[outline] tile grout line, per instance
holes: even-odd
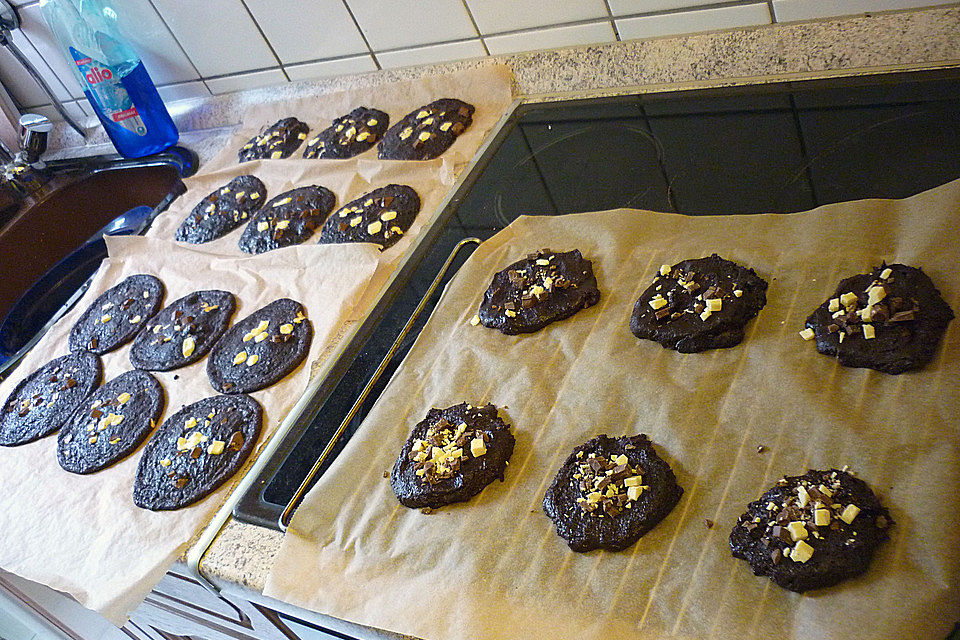
[[[604,0],[604,4],[606,8],[609,19],[610,24],[614,32],[616,41],[618,42],[622,41],[610,4],[609,0]]]
[[[464,8],[473,27],[478,37],[486,56],[490,56],[491,55],[488,47],[471,10],[468,5],[467,0],[461,0]]]
[[[207,85],[203,76],[171,28],[162,14],[155,5],[153,0],[146,0],[154,11],[189,64],[196,74],[196,80],[202,82],[209,95],[212,95],[212,92]]]
[[[383,69],[377,56],[370,44],[366,35],[360,25],[352,10],[349,6],[346,0],[341,0],[341,2],[359,33],[365,46],[366,46],[369,53],[374,62],[375,66],[378,71]]]
[[[239,0],[244,9],[273,56],[277,63],[277,65],[287,82],[291,81],[286,71],[283,67],[283,64],[273,45],[262,29],[252,12],[247,5],[246,0]]]
[[[773,24],[778,24],[780,20],[778,20],[773,2],[773,0],[767,0],[768,10],[770,14],[771,22]]]

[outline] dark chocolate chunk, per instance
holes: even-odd
[[[401,504],[411,508],[437,508],[451,503],[465,501],[476,495],[496,479],[503,480],[506,466],[514,448],[515,440],[506,423],[499,417],[497,407],[491,404],[480,407],[462,403],[445,409],[431,408],[425,419],[417,424],[401,450],[391,475],[391,486]]]
[[[841,365],[849,367],[864,367],[890,374],[897,374],[922,367],[933,358],[942,337],[954,314],[930,279],[921,269],[900,264],[882,265],[869,273],[852,276],[841,281],[834,295],[822,304],[807,318],[806,327],[813,331],[818,351],[822,354],[837,357]],[[847,303],[840,302],[845,293]]]
[[[600,435],[575,448],[562,465],[543,499],[543,509],[555,525],[559,536],[566,540],[572,550],[582,552],[600,548],[617,551],[629,547],[666,517],[678,502],[683,492],[668,464],[658,456],[647,436],[640,434],[636,436],[614,438]],[[627,473],[617,480],[604,482],[608,472],[624,466]]]
[[[131,340],[160,308],[164,292],[163,284],[153,275],[140,274],[129,277],[99,296],[83,314],[71,330],[69,338],[70,351],[86,350],[98,354],[104,354]]]
[[[740,516],[730,535],[730,544],[733,556],[748,561],[755,575],[766,575],[779,586],[797,592],[827,587],[865,572],[877,547],[888,538],[888,529],[893,523],[887,511],[865,482],[844,471],[832,469],[824,471],[809,470],[805,475],[785,478],[763,494],[759,500],[749,504],[745,513]],[[821,498],[827,493],[831,499],[830,505]],[[820,500],[813,497],[812,489],[817,489]]]
[[[219,392],[235,394],[252,392],[272,385],[290,373],[301,363],[308,353],[312,337],[312,326],[306,316],[304,307],[299,302],[283,298],[275,301],[257,310],[228,329],[214,346],[207,363],[207,373],[213,388]]]
[[[200,201],[176,230],[175,240],[196,244],[204,243],[220,238],[242,224],[259,209],[266,199],[267,191],[262,182],[253,175],[242,175],[232,180],[226,185],[215,190]]]
[[[290,190],[271,199],[248,223],[239,241],[239,248],[246,253],[257,254],[283,247],[302,243],[312,237],[316,229],[321,226],[336,204],[336,196],[329,190],[317,184]]]
[[[380,143],[378,153],[380,159],[407,160],[428,160],[438,157],[448,149],[462,132],[472,124],[472,116],[475,110],[472,105],[456,99],[444,98],[423,106],[409,114],[389,129]]]
[[[52,360],[22,380],[6,400],[0,413],[0,446],[13,446],[25,444],[45,436],[60,428],[74,410],[100,382],[102,371],[102,363],[99,357],[86,351],[78,351]]]
[[[238,471],[250,454],[259,436],[262,420],[262,408],[257,401],[246,395],[221,396],[201,400],[184,408],[166,420],[147,443],[139,463],[133,491],[134,502],[139,507],[156,511],[178,509],[192,504],[214,491]],[[241,443],[237,448],[227,446],[227,442],[234,442],[239,439]]]
[[[506,334],[514,334],[534,332],[553,322],[570,317],[580,310],[596,304],[600,297],[591,261],[584,259],[579,250],[562,253],[544,249],[512,264],[495,275],[482,300],[478,316],[484,326],[497,329]]]
[[[369,242],[380,245],[382,249],[391,246],[399,240],[412,224],[420,209],[421,201],[415,190],[405,185],[391,184],[368,193],[345,205],[329,217],[320,232],[320,243]]]
[[[235,310],[235,299],[232,293],[218,290],[194,291],[163,309],[147,323],[145,329],[135,338],[130,351],[130,360],[134,367],[145,370],[166,371],[188,365],[201,359],[225,331]]]
[[[64,424],[59,433],[57,455],[61,467],[71,473],[90,474],[109,466],[133,452],[148,436],[161,416],[164,403],[164,392],[159,382],[151,374],[134,370],[120,375],[98,388],[79,405]]]
[[[309,159],[347,159],[363,153],[374,146],[383,136],[389,126],[389,115],[381,111],[361,106],[355,109],[348,114],[335,119],[330,126],[315,137],[308,140],[303,157]]]
[[[276,159],[289,157],[301,144],[306,139],[309,126],[292,116],[278,121],[258,135],[248,141],[240,150],[238,154],[239,162],[243,162],[257,159]]]
[[[694,353],[710,349],[732,347],[743,341],[745,324],[765,306],[767,283],[753,271],[713,254],[706,258],[685,260],[658,274],[651,285],[645,290],[635,304],[630,323],[631,330],[638,338],[651,340],[682,353]]]

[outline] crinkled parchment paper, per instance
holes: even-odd
[[[666,638],[943,639],[960,616],[960,508],[960,320],[952,321],[936,359],[922,370],[894,377],[866,369],[844,369],[797,336],[807,316],[845,276],[864,272],[884,260],[923,266],[955,311],[960,311],[960,250],[954,236],[960,220],[960,180],[902,201],[870,200],[837,204],[791,215],[688,217],[642,211],[618,210],[550,218],[523,217],[480,247],[452,281],[422,334],[362,426],[295,515],[264,591],[268,596],[361,624],[435,640],[490,638]],[[805,596],[782,590],[730,555],[727,536],[739,513],[782,475],[848,465],[881,496],[897,523],[866,575]],[[686,491],[672,514],[624,552],[571,553],[541,510],[543,493],[571,448],[598,434],[648,433]],[[463,402],[499,404],[512,423],[518,442],[503,483],[495,482],[469,502],[428,514],[399,506],[385,478],[411,428],[428,410]],[[631,335],[627,324],[634,302],[661,265],[714,253],[754,268],[770,283],[767,305],[749,325],[741,346],[682,355]],[[469,323],[494,272],[537,248],[580,249],[594,264],[602,296],[599,304],[532,335],[508,336]]]
[[[253,166],[251,162],[238,164],[237,153],[245,143],[281,118],[296,117],[310,126],[307,140],[330,126],[332,121],[360,106],[379,109],[389,114],[391,126],[416,108],[440,98],[456,98],[474,105],[473,122],[440,158],[450,176],[455,175],[464,164],[471,159],[488,132],[502,115],[512,99],[512,74],[508,67],[501,65],[489,65],[453,73],[425,76],[421,78],[269,104],[246,111],[239,130],[224,147],[222,152],[203,168],[204,172],[228,168]],[[264,161],[284,165],[306,162],[323,165],[360,165],[369,163],[392,164],[420,164],[416,161],[377,160],[377,146],[348,160],[303,160],[304,143],[289,158]]]
[[[202,530],[242,475],[242,471],[206,499],[178,511],[154,513],[134,506],[132,488],[142,447],[116,465],[86,477],[62,471],[56,457],[57,438],[55,434],[27,445],[0,449],[0,568],[71,594],[81,603],[120,625],[196,535]],[[18,382],[52,358],[68,353],[67,338],[71,327],[96,296],[131,274],[146,273],[158,276],[166,287],[165,305],[195,290],[217,288],[233,292],[238,301],[234,322],[279,297],[290,297],[304,304],[315,333],[306,362],[277,384],[252,394],[264,407],[264,421],[258,446],[247,467],[306,387],[312,360],[317,358],[362,297],[378,265],[378,249],[368,244],[291,247],[252,257],[215,256],[162,240],[138,237],[107,238],[109,254],[84,298],[46,334],[10,377],[0,384],[0,399],[5,400]],[[172,371],[155,373],[167,394],[163,420],[187,404],[216,394],[208,382],[205,357],[197,363]],[[130,369],[128,344],[104,356],[104,382]]]

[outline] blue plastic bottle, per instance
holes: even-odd
[[[42,0],[41,7],[44,17],[72,64],[86,96],[111,140],[121,155],[128,157],[140,157],[164,150],[177,142],[179,134],[140,58],[119,32],[116,11],[98,0]]]

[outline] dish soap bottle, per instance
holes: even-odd
[[[139,157],[162,151],[177,142],[179,134],[140,58],[117,28],[117,13],[113,8],[97,0],[42,0],[40,5],[45,19],[70,60],[86,96],[111,140],[121,155],[128,157]]]

